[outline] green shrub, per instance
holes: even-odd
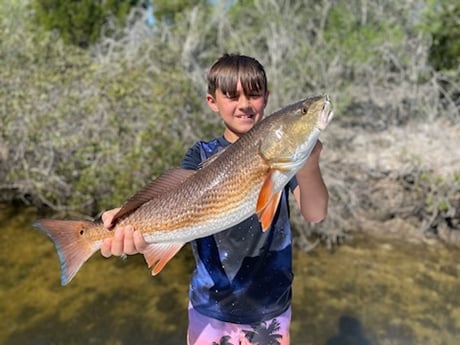
[[[117,26],[123,26],[131,8],[138,3],[138,0],[34,0],[32,4],[35,11],[35,19],[37,24],[50,31],[57,30],[65,43],[72,44],[81,47],[86,48],[99,39],[102,27],[110,20],[114,20]]]
[[[434,68],[439,71],[444,70],[456,70],[460,64],[460,28],[459,24],[460,12],[460,3],[447,1],[438,1],[433,3],[433,7],[427,10],[423,28],[432,35],[432,44],[429,53],[429,61]]]

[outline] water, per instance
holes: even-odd
[[[10,207],[0,207],[0,345],[58,345],[95,344],[99,345],[164,344],[176,345],[185,344],[187,295],[189,275],[193,265],[190,249],[187,245],[158,276],[152,278],[141,256],[132,256],[124,261],[118,258],[105,259],[96,254],[82,269],[68,286],[60,287],[58,260],[53,246],[48,238],[29,225],[37,216],[33,208],[16,210]],[[387,239],[380,239],[370,235],[356,235],[354,239],[331,253],[321,247],[310,253],[295,252],[295,274],[293,316],[291,332],[292,344],[330,345],[347,344],[364,345],[409,344],[420,345],[460,345],[460,251],[437,244],[410,243]]]

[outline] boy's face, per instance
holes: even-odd
[[[235,141],[248,131],[259,121],[263,118],[265,106],[268,100],[269,91],[267,91],[262,96],[258,93],[250,94],[245,94],[240,81],[238,81],[237,87],[235,95],[226,95],[218,88],[214,97],[208,93],[206,97],[208,104],[212,111],[219,113],[226,127],[224,133],[225,138],[231,142]]]

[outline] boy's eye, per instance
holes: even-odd
[[[234,94],[226,93],[225,96],[226,98],[231,99],[236,99],[240,96],[238,94]]]
[[[226,92],[225,97],[231,100],[238,100],[240,96],[240,94],[233,94],[227,93]],[[250,99],[257,99],[263,96],[262,94],[258,93],[250,93],[252,94],[248,94],[246,97]]]

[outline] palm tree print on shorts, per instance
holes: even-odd
[[[231,336],[224,336],[220,339],[219,343],[214,342],[210,345],[242,345],[246,344],[259,345],[281,345],[280,340],[282,339],[282,335],[276,332],[280,330],[280,323],[274,318],[268,325],[265,321],[259,324],[251,325],[252,330],[243,330],[243,332],[247,341],[243,343],[235,344],[230,343]]]

